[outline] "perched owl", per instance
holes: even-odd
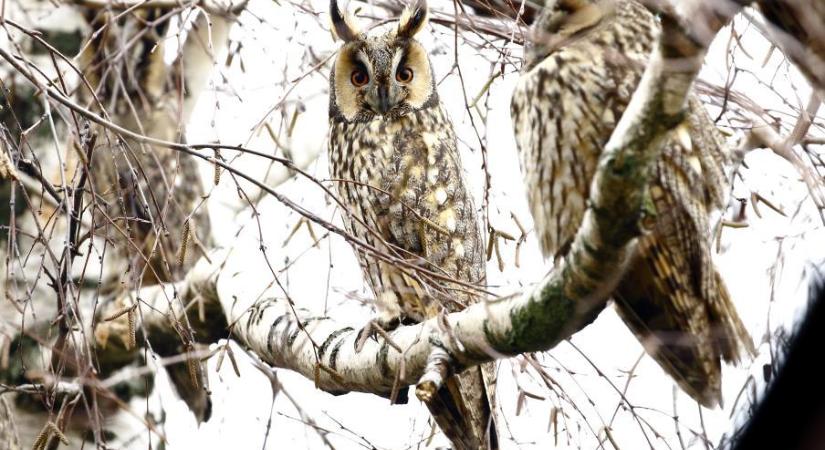
[[[523,71],[512,98],[511,112],[531,209],[544,256],[561,256],[568,251],[588,204],[590,186],[601,153],[640,80],[659,28],[655,18],[644,6],[632,0],[559,0],[546,9],[534,25]],[[638,249],[613,297],[619,314],[648,352],[682,389],[703,405],[711,408],[721,402],[721,361],[738,362],[742,347],[753,353],[752,343],[711,260],[709,212],[723,205],[726,184],[722,165],[726,156],[721,138],[699,102],[691,98],[689,116],[665,145],[662,156],[654,164],[649,191],[650,204],[655,211],[650,229],[639,240]]]
[[[458,311],[479,300],[473,291],[448,280],[476,284],[485,282],[483,244],[471,195],[463,179],[462,166],[452,125],[439,99],[433,74],[426,50],[414,37],[426,25],[427,7],[423,0],[418,0],[405,10],[396,29],[373,37],[359,32],[339,9],[336,0],[331,0],[331,15],[334,33],[343,41],[330,76],[330,131],[329,150],[330,170],[340,198],[345,206],[344,223],[349,232],[382,252],[405,260],[427,271],[419,271],[383,261],[359,248],[357,252],[362,268],[375,296],[379,312],[377,323],[387,330],[401,323],[425,321],[443,311]],[[488,365],[484,377],[477,367],[450,379],[439,395],[453,405],[438,410],[429,405],[438,424],[457,448],[484,448],[496,445],[496,433],[491,421],[490,397],[484,382],[493,383]]]

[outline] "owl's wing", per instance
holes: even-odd
[[[412,294],[425,293],[423,304],[409,316],[418,321],[434,316],[442,309],[451,312],[461,310],[480,298],[471,288],[450,282],[450,278],[465,283],[481,283],[485,278],[485,266],[481,234],[473,200],[462,172],[462,166],[451,125],[446,121],[439,133],[426,132],[412,133],[398,143],[406,148],[399,152],[399,174],[385,183],[384,190],[392,196],[378,226],[383,239],[396,250],[399,255],[437,275],[409,274],[397,279],[404,285],[408,283],[425,284]]]
[[[409,259],[442,276],[465,282],[478,283],[485,279],[485,264],[477,216],[472,198],[461,172],[462,167],[451,125],[445,123],[442,132],[436,136],[432,133],[411,135],[401,144],[407,146],[399,163],[405,170],[384,188],[393,194],[388,211],[378,227],[384,240],[402,255],[408,255]],[[489,363],[465,371],[448,379],[443,387],[426,404],[436,422],[457,449],[498,449],[497,434],[492,412],[494,403],[495,364]],[[403,271],[390,264],[379,262],[382,266],[377,275],[385,294],[379,295],[383,310],[402,314],[405,318],[418,322],[435,316],[441,311],[458,311],[479,300],[478,295],[466,287],[441,279]]]
[[[693,146],[685,126],[666,145],[663,156],[656,164],[650,195],[656,216],[652,229],[639,240],[637,253],[617,291],[616,302],[618,312],[653,358],[676,380],[680,387],[705,406],[712,407],[721,401],[720,385],[721,381],[720,357],[731,363],[739,361],[741,346],[752,352],[752,343],[732,303],[727,290],[711,259],[706,183],[718,181],[702,170],[702,153],[712,150]]]

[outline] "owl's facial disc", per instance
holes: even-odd
[[[610,14],[614,7],[613,3],[600,0],[561,0],[549,5],[534,27],[541,32],[568,37],[596,26],[602,18]]]
[[[338,114],[347,120],[363,121],[372,119],[377,115],[392,119],[421,108],[436,95],[433,79],[426,51],[413,37],[423,29],[427,21],[427,8],[425,0],[414,0],[401,16],[397,28],[378,36],[368,36],[357,31],[338,9],[336,0],[331,0],[331,15],[335,34],[345,42],[340,51],[333,70],[334,97],[331,97]]]
[[[385,115],[398,106],[405,97],[404,92],[397,86],[392,83],[379,83],[367,92],[365,99],[371,110],[377,114]]]
[[[421,108],[434,94],[434,87],[428,58],[425,50],[417,41],[409,40],[399,41],[392,36],[384,35],[345,45],[341,50],[335,65],[335,102],[342,115],[348,120],[369,120],[375,116],[394,118]]]
[[[395,112],[403,112],[414,106],[406,102],[410,95],[413,84],[416,80],[416,71],[427,72],[424,68],[413,67],[409,64],[406,48],[396,48],[391,60],[385,56],[372,58],[380,70],[376,70],[375,78],[366,88],[364,99],[371,110],[376,114],[385,115]],[[378,61],[390,61],[390,65],[382,64]]]

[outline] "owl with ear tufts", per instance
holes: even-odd
[[[330,78],[330,121],[329,158],[331,175],[344,208],[343,219],[348,232],[386,255],[410,262],[410,265],[394,264],[361,248],[356,249],[361,267],[376,300],[378,315],[374,323],[386,330],[404,323],[422,322],[443,312],[457,311],[480,299],[471,285],[485,283],[483,243],[471,194],[465,182],[453,127],[437,93],[435,79],[427,52],[414,37],[426,27],[428,9],[424,0],[417,0],[404,10],[397,27],[382,34],[370,36],[358,30],[350,17],[341,12],[335,0],[331,0],[330,8],[333,34],[342,41]],[[497,448],[497,436],[492,416],[493,365],[467,370],[449,379],[428,406],[438,424],[457,449]]]
[[[546,256],[562,257],[568,250],[588,206],[589,190],[601,153],[639,83],[658,32],[657,20],[644,6],[634,0],[556,0],[549,3],[533,27],[522,73],[512,98],[511,112],[531,209],[541,247]],[[649,190],[650,228],[639,239],[636,252],[613,296],[618,314],[642,343],[648,354],[694,399],[708,408],[721,403],[721,360],[737,363],[744,350],[753,353],[753,344],[711,259],[709,213],[724,204],[726,179],[722,168],[726,155],[721,137],[698,100],[691,97],[686,120],[665,144],[661,156],[653,165]]]

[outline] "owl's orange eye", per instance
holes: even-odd
[[[369,78],[368,74],[364,71],[360,69],[357,69],[352,72],[351,77],[351,81],[354,86],[359,87],[365,86],[369,82]]]
[[[402,67],[397,71],[396,76],[397,81],[404,83],[408,83],[408,82],[412,81],[414,75],[412,70],[408,67]]]

